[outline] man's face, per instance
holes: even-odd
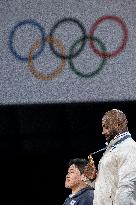
[[[110,128],[108,126],[107,127],[103,121],[102,123],[102,134],[105,135],[106,141],[109,141],[110,139]]]
[[[113,126],[109,126],[109,124],[104,120],[102,120],[102,127],[103,131],[102,129],[102,134],[105,135],[106,141],[108,142],[116,136],[116,134],[118,134],[116,127],[116,125],[115,127],[113,123]]]
[[[68,172],[67,176],[66,174],[65,187],[67,188],[71,188],[71,189],[75,187],[79,186],[79,184],[80,184],[82,180],[82,176],[78,168],[73,164],[69,167]]]

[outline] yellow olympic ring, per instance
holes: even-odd
[[[38,70],[38,69],[34,67],[33,62],[33,58],[32,60],[33,53],[40,45],[41,41],[37,40],[32,46],[30,49],[28,56],[28,67],[30,71],[37,79],[46,80],[52,80],[54,78],[63,71],[64,67],[65,67],[66,59],[61,59],[62,62],[60,64],[52,73],[48,74],[44,74]],[[44,42],[46,42],[54,44],[54,46],[56,46],[60,51],[63,56],[65,55],[65,49],[63,45],[63,44],[60,43],[60,41],[53,37],[48,36],[50,37],[44,37]]]

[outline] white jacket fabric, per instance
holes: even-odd
[[[95,184],[94,198],[93,205],[136,205],[136,142],[132,139],[130,133],[126,132],[121,134],[112,140],[109,144],[99,163],[98,172],[98,173]]]

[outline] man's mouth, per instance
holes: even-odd
[[[70,179],[68,178],[66,178],[66,182],[70,182]]]

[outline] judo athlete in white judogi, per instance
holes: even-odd
[[[128,123],[125,115],[122,111],[115,109],[106,112],[102,120],[102,124],[103,130],[102,134],[104,134],[107,142],[107,148],[99,162],[98,169],[98,173],[96,178],[93,205],[136,205],[136,142],[132,139],[131,135],[128,131],[127,123]]]

